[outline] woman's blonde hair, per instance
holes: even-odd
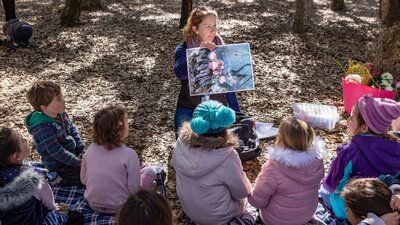
[[[277,139],[276,140],[276,144],[281,147],[285,147],[290,148],[294,150],[301,151],[306,151],[310,147],[313,142],[315,135],[314,129],[308,125],[308,124],[301,120],[299,120],[293,117],[283,119],[280,125]]]
[[[213,9],[211,7],[205,6],[199,6],[191,12],[185,27],[184,26],[183,33],[183,40],[186,42],[192,38],[193,38],[198,42],[200,41],[198,35],[193,31],[192,27],[195,26],[197,27],[202,22],[205,17],[209,15],[214,15],[217,19],[217,12]]]

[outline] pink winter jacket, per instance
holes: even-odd
[[[217,138],[200,136],[192,132],[189,124],[185,123],[181,129],[180,136],[173,151],[171,163],[176,172],[176,190],[182,207],[185,213],[195,222],[202,225],[217,225],[226,224],[229,220],[235,216],[241,216],[244,211],[245,199],[250,193],[251,189],[251,185],[244,172],[238,154],[232,147],[237,143],[237,138],[230,134],[224,137]]]
[[[305,223],[312,219],[318,204],[318,190],[320,182],[324,174],[324,170],[323,159],[327,153],[324,142],[320,139],[316,139],[310,149],[305,152],[300,152],[285,148],[270,148],[267,157],[268,161],[262,166],[262,169],[256,180],[254,188],[248,199],[249,203],[253,206],[260,209],[262,220],[268,225],[300,225]]]

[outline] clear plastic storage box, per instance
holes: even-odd
[[[308,123],[310,126],[325,129],[333,129],[336,123],[339,119],[339,115],[336,107],[332,105],[313,104],[309,103],[294,103],[293,108],[294,117],[295,117]]]

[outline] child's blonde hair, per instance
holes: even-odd
[[[42,111],[41,108],[42,105],[48,106],[51,102],[55,96],[57,96],[61,94],[61,89],[59,85],[53,82],[49,81],[37,81],[31,86],[27,93],[27,98],[30,103],[35,110],[38,111]]]
[[[93,132],[93,138],[95,143],[101,145],[105,146],[109,150],[121,146],[123,141],[122,134],[124,127],[125,115],[126,117],[127,113],[125,109],[119,106],[109,106],[102,109],[97,112],[94,117]]]
[[[209,15],[213,15],[217,18],[218,16],[216,11],[210,7],[204,6],[199,6],[191,12],[187,22],[183,30],[183,40],[186,42],[193,38],[198,42],[200,41],[198,35],[196,35],[192,28],[194,26],[198,27],[205,17]]]
[[[301,151],[306,151],[312,145],[315,135],[314,129],[308,125],[308,124],[301,120],[299,120],[293,117],[283,119],[279,127],[278,135],[276,141],[276,143],[278,146],[290,148],[294,150]]]

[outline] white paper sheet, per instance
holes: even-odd
[[[276,136],[278,133],[278,128],[274,127],[273,128],[273,123],[256,122],[256,132],[259,139],[262,139]]]

